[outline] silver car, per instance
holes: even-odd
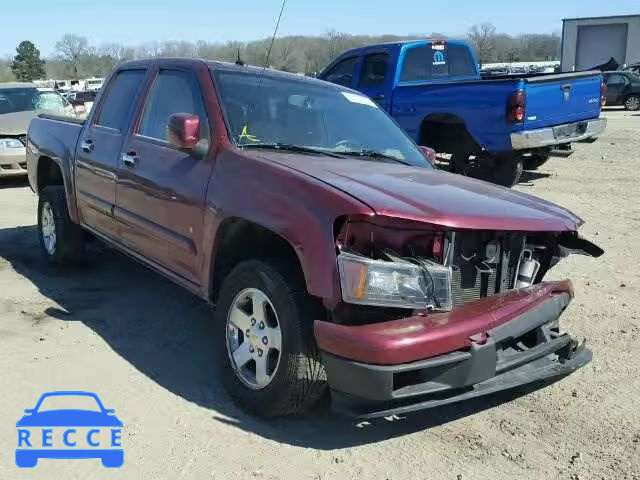
[[[30,121],[37,114],[43,112],[62,114],[75,115],[70,104],[52,89],[38,87],[32,83],[13,82],[11,83],[0,83],[0,177],[20,175],[26,175],[26,135]]]

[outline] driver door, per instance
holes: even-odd
[[[388,84],[390,92],[389,58],[390,56],[389,52],[374,52],[369,53],[364,56],[358,80],[357,89],[368,96],[380,106],[383,110],[388,111],[389,99],[386,95]]]

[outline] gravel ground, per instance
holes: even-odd
[[[114,253],[95,250],[90,268],[62,275],[43,266],[37,247],[34,197],[24,183],[0,181],[0,409],[0,478],[92,478],[405,479],[640,479],[640,236],[639,167],[640,159],[640,115],[610,109],[608,133],[597,143],[576,145],[577,153],[569,159],[553,159],[536,172],[528,172],[517,188],[563,205],[585,218],[583,233],[607,251],[601,259],[573,256],[551,272],[550,279],[573,278],[577,297],[563,317],[563,326],[580,338],[585,337],[595,353],[593,363],[562,381],[529,395],[511,394],[404,417],[358,425],[331,415],[325,405],[307,419],[263,422],[241,413],[226,397],[212,367],[210,310],[197,299],[142,267]],[[123,422],[124,467],[116,471],[103,469],[98,460],[71,461],[41,460],[34,470],[20,470],[13,464],[17,433],[14,426],[25,408],[32,408],[42,392],[62,389],[95,391]]]

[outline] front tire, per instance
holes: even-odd
[[[83,257],[84,250],[83,233],[81,228],[70,220],[64,186],[49,186],[42,189],[39,196],[38,209],[38,226],[41,250],[48,261],[57,266],[63,266],[76,263]]]
[[[226,389],[234,401],[243,409],[255,415],[266,418],[301,414],[310,409],[322,395],[326,386],[326,376],[313,335],[314,305],[307,293],[302,275],[285,260],[275,259],[268,261],[250,260],[238,264],[224,280],[216,307],[217,329],[222,332],[219,344],[221,376]]]
[[[640,110],[640,96],[636,95],[631,95],[626,98],[626,99],[624,103],[624,106],[626,110],[631,111],[636,111]]]

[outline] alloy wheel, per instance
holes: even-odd
[[[227,352],[236,375],[246,386],[254,390],[261,390],[270,384],[276,374],[280,361],[282,350],[282,336],[280,326],[276,312],[269,298],[260,290],[255,288],[247,288],[237,294],[232,303],[227,315],[226,342]]]
[[[42,205],[41,222],[41,233],[44,246],[46,251],[49,255],[53,255],[55,253],[56,245],[56,232],[55,219],[51,203],[47,201]]]

